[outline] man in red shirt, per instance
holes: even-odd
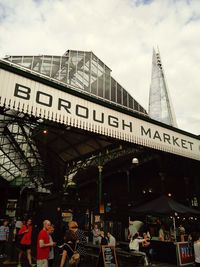
[[[43,229],[39,232],[37,244],[37,267],[48,267],[48,260],[50,249],[50,247],[55,246],[55,244],[54,242],[50,242],[50,240],[48,232],[49,231],[51,226],[51,222],[49,220],[45,220],[43,223]]]

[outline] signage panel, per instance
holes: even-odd
[[[187,242],[178,242],[177,245],[178,261],[179,266],[181,266],[192,265],[194,262],[194,256],[193,249],[189,243]]]
[[[163,127],[155,124],[115,110],[104,106],[93,102],[52,87],[8,71],[0,68],[0,106],[4,106],[18,111],[30,114],[34,116],[43,118],[62,123],[75,127],[105,135],[155,149],[164,151],[194,159],[200,160],[200,141],[199,139],[180,132]]]
[[[98,260],[96,267],[118,267],[118,264],[116,256],[115,248],[114,246],[104,245],[106,246],[101,246],[100,252]]]

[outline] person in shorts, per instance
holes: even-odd
[[[27,257],[29,265],[32,266],[31,246],[32,239],[31,241],[32,233],[32,220],[30,219],[28,219],[24,225],[21,228],[18,232],[18,236],[21,236],[20,245],[20,251],[18,255],[18,262],[20,267],[22,255],[25,253]]]

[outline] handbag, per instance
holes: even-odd
[[[80,260],[80,253],[79,253],[76,251],[74,251],[72,256],[70,260],[69,261],[70,265],[74,266],[75,265],[76,266]]]
[[[69,244],[65,243],[65,245],[69,246],[68,247],[73,253],[70,259],[69,260],[69,265],[72,266],[77,266],[78,262],[79,264],[80,258],[80,254],[76,249],[77,245],[77,241],[75,244],[75,246],[74,251]]]

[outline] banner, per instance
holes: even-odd
[[[4,69],[0,69],[0,105],[12,109],[38,117],[86,130],[144,146],[198,160],[200,160],[200,139],[191,136],[193,135],[183,133],[179,130],[172,130],[138,118],[134,117],[134,111],[132,116],[119,111],[114,109],[114,103],[105,104],[102,99],[102,104],[97,103],[92,97],[88,100],[53,87],[53,81],[51,86],[42,83],[20,75]]]

